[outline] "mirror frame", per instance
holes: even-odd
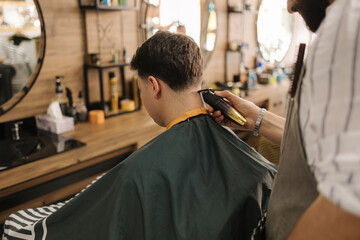
[[[209,20],[209,12],[207,7],[211,1],[215,4],[214,8],[216,13],[216,21],[217,27],[219,19],[216,4],[216,0],[201,0],[200,25],[201,23],[200,30],[200,41],[199,43],[203,59],[203,65],[205,69],[216,47],[218,36],[217,38],[218,27],[215,32],[216,34],[214,45],[214,49],[211,51],[207,51],[204,46],[206,43],[206,38],[207,28]],[[139,22],[138,27],[139,25],[139,39],[141,43],[147,40],[147,34],[146,17],[147,13],[150,3],[146,0],[141,0],[138,20]]]
[[[291,31],[292,35],[291,36],[291,40],[288,48],[286,51],[286,52],[280,61],[275,61],[274,65],[275,64],[278,64],[282,62],[285,58],[289,52],[291,48],[292,44],[294,40],[294,34],[295,18],[294,14],[291,14],[291,21],[292,19],[291,27]],[[254,32],[255,32],[255,37],[258,50],[261,56],[265,61],[266,62],[270,62],[264,58],[263,54],[260,50],[260,45],[258,39],[258,23],[260,6],[263,0],[259,0],[257,8],[257,12],[258,12],[256,19],[256,28]]]
[[[41,32],[40,41],[40,46],[39,50],[37,63],[33,71],[24,87],[10,99],[6,102],[4,104],[0,105],[0,116],[3,115],[8,112],[16,106],[26,95],[30,90],[34,84],[41,70],[42,65],[45,57],[46,41],[45,24],[42,12],[40,7],[39,0],[33,0],[37,10],[40,23]]]

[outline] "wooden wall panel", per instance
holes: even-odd
[[[84,89],[83,68],[84,60],[87,55],[86,40],[86,33],[89,39],[87,47],[91,51],[98,49],[97,44],[96,25],[94,23],[95,29],[85,31],[85,25],[77,0],[39,0],[44,16],[46,31],[47,42],[44,63],[38,78],[31,90],[23,100],[14,108],[9,112],[0,117],[0,122],[8,121],[36,115],[46,112],[47,107],[50,102],[55,90],[55,75],[64,75],[63,82],[64,86],[68,86],[73,92],[76,100],[78,91]],[[106,37],[112,40],[102,42],[101,52],[103,61],[111,61],[111,45],[115,44],[121,51],[124,45],[128,56],[131,58],[139,44],[137,35],[138,31],[137,15],[135,11],[112,12],[106,12],[100,11],[102,24],[106,26],[111,20],[119,23],[112,25],[112,32],[107,32]],[[203,76],[206,85],[217,81],[224,82],[224,68],[225,50],[227,45],[226,36],[226,12],[227,8],[225,0],[216,0],[216,6],[218,13],[218,35],[214,51],[208,65],[205,69]],[[249,42],[250,47],[246,54],[246,66],[251,67],[253,62],[256,50],[255,25],[255,17],[246,21],[245,34],[244,38]],[[230,23],[231,32],[235,38],[240,39],[240,22],[235,20]],[[229,59],[231,71],[236,72],[238,59],[236,55]],[[128,81],[133,77],[133,73],[127,67],[126,72],[126,77]],[[88,24],[94,21],[95,12],[87,19]],[[97,81],[97,74],[91,74],[92,81]],[[123,39],[121,35],[121,19],[123,22]],[[247,1],[255,5],[257,0]],[[293,61],[294,57],[289,57],[289,61]],[[237,2],[242,2],[239,0],[231,0]],[[104,74],[105,80],[108,74]],[[95,86],[94,91],[98,91]]]

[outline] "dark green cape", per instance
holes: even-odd
[[[139,149],[89,187],[63,206],[55,209],[53,213],[37,222],[34,227],[35,239],[40,239],[45,234],[47,239],[65,240],[74,239],[152,239],[156,240],[185,239],[249,239],[254,227],[260,218],[269,196],[275,170],[274,166],[231,132],[220,126],[209,115],[199,115],[174,126]]]

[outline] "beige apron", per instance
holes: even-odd
[[[266,237],[270,240],[279,240],[286,239],[291,232],[296,223],[304,212],[315,199],[318,194],[316,187],[316,182],[307,164],[306,155],[300,128],[299,109],[301,85],[301,79],[298,84],[297,91],[295,97],[289,100],[287,118],[282,142],[280,163],[270,199],[267,216],[266,231]]]

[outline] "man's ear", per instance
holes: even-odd
[[[152,76],[149,76],[148,79],[148,83],[150,84],[153,95],[153,96],[155,99],[159,99],[161,95],[161,85],[160,81],[156,78]]]

